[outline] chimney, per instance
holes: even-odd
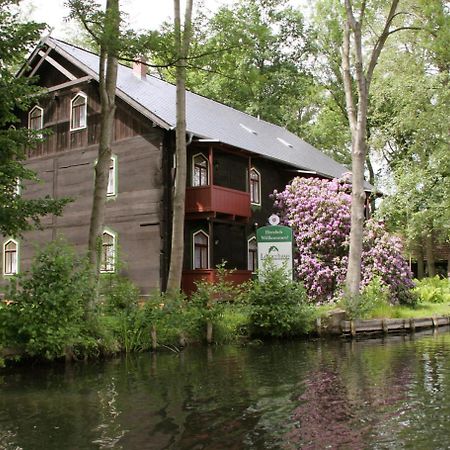
[[[133,62],[132,71],[133,69],[133,74],[137,77],[142,80],[146,79],[147,70],[147,66],[145,64],[146,61],[144,57],[140,56],[134,61]]]

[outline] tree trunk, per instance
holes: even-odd
[[[115,110],[116,110],[115,97],[118,64],[117,55],[117,45],[119,38],[120,17],[118,0],[107,0],[105,14],[105,21],[101,43],[99,67],[100,118],[100,131],[98,157],[95,169],[95,182],[90,222],[88,255],[97,281],[98,279],[100,264],[100,253],[101,249],[108,181],[111,156],[111,147],[113,139]]]
[[[182,270],[183,266],[184,244],[185,199],[187,171],[186,140],[186,97],[185,86],[187,59],[190,39],[192,8],[193,0],[187,0],[186,5],[183,33],[181,29],[180,10],[180,0],[174,0],[175,12],[175,41],[178,60],[176,68],[176,114],[177,118],[176,123],[176,165],[175,184],[173,192],[172,215],[173,213],[170,264],[167,287],[167,291],[171,292],[179,291],[181,284]]]
[[[366,161],[367,169],[369,173],[369,183],[373,186],[375,186],[376,179],[375,178],[375,174],[372,163],[370,157],[370,149],[366,157]],[[369,210],[367,216],[369,218],[375,213],[376,207],[376,197],[375,193],[371,193],[369,201],[368,204]],[[370,139],[370,136],[367,137]]]
[[[417,278],[420,280],[424,278],[424,263],[423,250],[421,246],[420,246],[417,251]]]
[[[211,321],[209,319],[206,324],[206,339],[208,344],[212,344],[213,340],[213,325]]]
[[[435,264],[434,251],[433,239],[432,235],[427,235],[425,238],[425,249],[426,253],[427,269],[427,273],[429,277],[434,277],[436,274]]]
[[[374,70],[385,42],[390,33],[390,28],[399,0],[392,0],[391,7],[382,32],[378,38],[371,52],[366,71],[364,69],[365,53],[363,49],[362,26],[364,18],[366,3],[362,1],[358,19],[354,15],[352,0],[345,0],[346,17],[344,23],[344,29],[342,51],[342,69],[347,113],[349,121],[352,139],[352,194],[350,244],[346,283],[348,295],[354,297],[358,295],[361,281],[362,247],[363,234],[365,193],[364,188],[364,166],[367,144],[367,122],[369,89]],[[354,98],[354,84],[356,83],[357,103]],[[354,55],[353,72],[351,68],[351,55]],[[352,72],[356,76],[353,82]]]
[[[158,345],[157,342],[157,333],[156,328],[153,324],[152,326],[151,329],[151,347],[153,351],[157,350]]]

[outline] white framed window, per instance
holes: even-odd
[[[70,130],[73,131],[83,129],[87,126],[87,97],[84,93],[80,92],[71,99],[70,118]]]
[[[43,129],[43,109],[37,105],[33,107],[29,113],[28,118],[28,127],[30,130],[34,130],[34,131]]]
[[[193,269],[209,269],[209,235],[201,230],[193,233]]]
[[[117,169],[118,171],[117,162],[117,158],[116,154],[111,156],[109,169],[108,176],[107,197],[112,197],[117,195]]]
[[[254,168],[251,168],[250,173],[250,191],[251,203],[257,205],[261,205],[261,176],[259,172]]]
[[[192,156],[192,186],[204,186],[208,185],[209,181],[209,168],[208,159],[201,153]]]
[[[108,230],[105,230],[102,235],[102,247],[101,251],[100,272],[103,273],[111,273],[115,272],[116,260],[116,234]]]
[[[18,273],[18,265],[19,245],[17,241],[13,239],[8,239],[3,245],[3,275],[10,276],[14,275]]]
[[[257,241],[255,236],[254,236],[247,240],[248,248],[248,265],[247,263],[248,270],[252,272],[252,273],[256,272],[257,268]]]

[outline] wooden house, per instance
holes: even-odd
[[[238,282],[248,279],[256,268],[256,228],[265,224],[272,211],[272,201],[268,196],[276,189],[281,190],[295,176],[339,177],[349,170],[287,130],[191,92],[187,92],[188,176],[186,198],[186,216],[183,288],[189,292],[200,278],[214,279],[216,265],[226,260],[228,268],[236,269],[233,276]],[[140,287],[143,295],[148,295],[153,288],[164,287],[167,278],[171,222],[171,194],[176,164],[174,160],[175,125],[175,86],[156,77],[147,75],[145,66],[136,62],[133,67],[118,66],[117,103],[102,254],[102,273],[115,272],[119,258],[124,263],[120,270]],[[20,240],[2,236],[2,271],[4,279],[29,267],[36,243],[46,243],[61,234],[81,251],[86,251],[99,133],[98,55],[49,37],[42,41],[29,58],[23,76],[38,75],[40,85],[46,88],[47,94],[38,100],[23,120],[23,125],[35,129],[49,129],[52,133],[37,148],[30,150],[27,165],[38,173],[42,183],[25,185],[23,195],[29,196],[71,197],[74,201],[67,206],[62,217],[44,218],[42,231],[29,232]]]

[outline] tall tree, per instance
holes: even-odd
[[[72,11],[72,16],[80,20],[100,49],[99,70],[100,116],[100,132],[97,162],[95,168],[95,180],[89,232],[89,260],[97,276],[100,268],[100,254],[102,239],[110,162],[112,153],[112,145],[116,104],[115,99],[118,63],[118,57],[120,46],[120,26],[121,20],[118,0],[107,0],[104,12],[99,9],[92,9],[91,4],[84,0],[70,0],[68,3]]]
[[[342,68],[347,114],[350,127],[352,142],[352,198],[350,244],[346,285],[349,295],[355,296],[359,293],[361,277],[361,264],[365,197],[364,184],[364,169],[367,147],[367,124],[370,88],[375,68],[382,50],[389,35],[406,27],[393,28],[393,22],[398,15],[397,10],[399,0],[392,0],[382,3],[383,9],[380,4],[370,5],[364,0],[358,1],[344,0],[345,13],[343,23]],[[380,31],[374,38],[373,46],[368,36],[364,35],[368,14],[378,18]],[[369,6],[375,6],[374,10],[368,12]],[[387,8],[387,15],[382,14],[384,8]]]
[[[39,132],[33,132],[25,128],[14,128],[19,122],[19,113],[28,111],[31,105],[38,100],[38,95],[43,92],[34,84],[36,78],[16,77],[16,72],[30,46],[36,42],[44,29],[44,25],[33,22],[20,22],[18,12],[14,9],[18,2],[10,0],[0,2],[0,157],[0,234],[16,236],[27,230],[40,225],[40,218],[48,214],[60,215],[67,200],[56,200],[49,197],[41,199],[26,199],[18,187],[18,183],[26,188],[25,181],[37,181],[35,173],[31,170],[25,167],[23,163],[26,157],[26,150],[38,144],[42,139]]]
[[[191,35],[193,0],[187,0],[186,3],[183,28],[182,28],[180,13],[180,0],[174,0],[174,30],[176,58],[176,126],[176,168],[175,183],[173,191],[172,214],[172,231],[170,265],[167,287],[167,291],[179,291],[181,283],[184,247],[184,237],[185,203],[187,168],[186,117],[186,87],[185,89],[187,60],[189,52],[189,47]]]
[[[311,43],[301,12],[288,5],[287,0],[269,0],[262,2],[256,2],[252,0],[242,0],[223,6],[211,16],[197,14],[193,22],[193,30],[189,55],[187,63],[189,69],[186,80],[186,87],[195,92],[260,118],[283,126],[294,132],[300,132],[304,124],[311,120],[316,110],[309,100],[312,88],[312,79],[307,67],[308,51]],[[161,31],[161,41],[159,50],[156,55],[160,62],[176,58],[172,53],[173,29],[166,24]],[[170,81],[175,81],[171,68],[159,70],[163,77]]]

